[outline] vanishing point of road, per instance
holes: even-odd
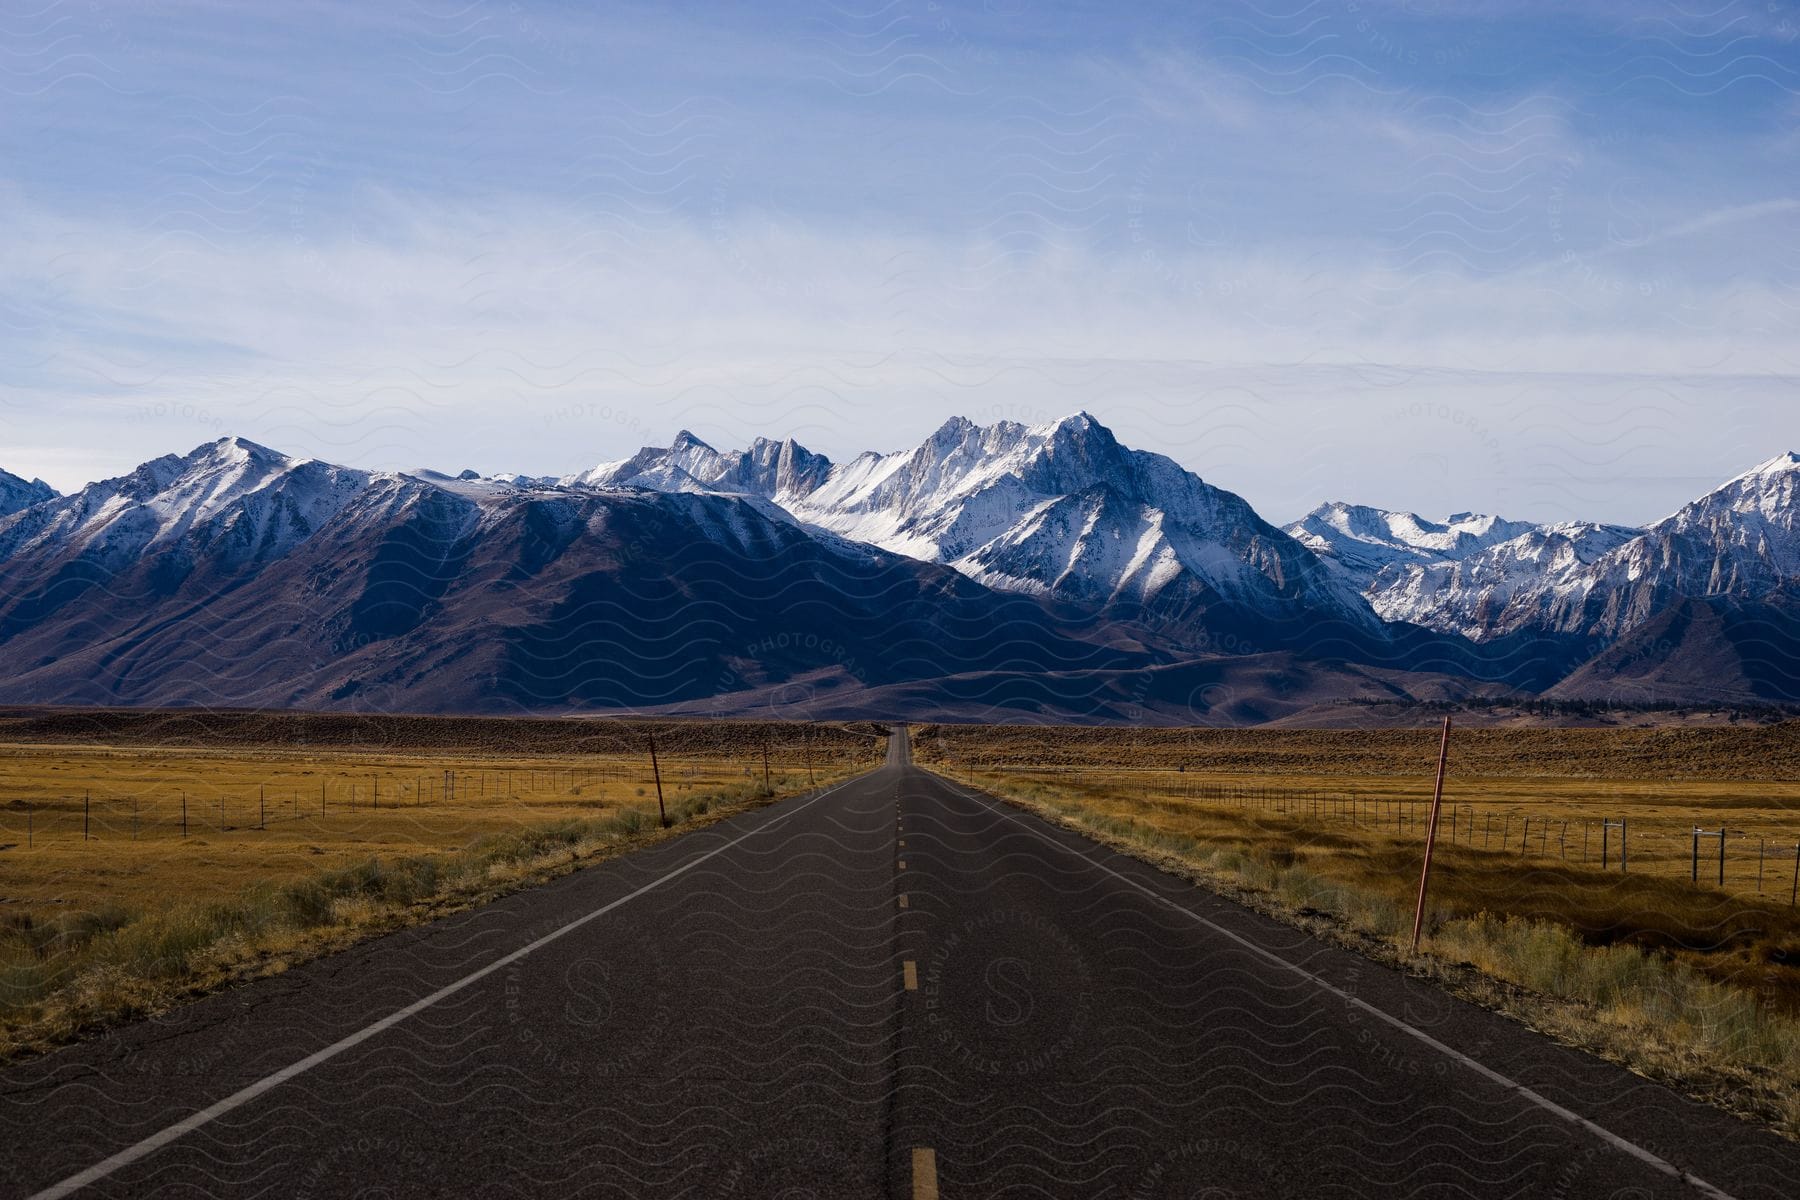
[[[1800,1149],[1634,1076],[915,767],[902,729],[883,768],[457,915],[228,991],[78,1046],[0,1070],[0,1192],[7,1196],[584,1197],[1568,1197],[1791,1197],[1800,1193]]]

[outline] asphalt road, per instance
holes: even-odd
[[[1800,1149],[1650,1084],[910,766],[901,737],[887,766],[848,784],[759,811],[467,913],[204,1000],[163,1018],[0,1072],[0,1192],[95,1196],[1144,1197],[1791,1197],[1800,1193]]]

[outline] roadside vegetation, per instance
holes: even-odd
[[[664,828],[648,760],[580,758],[429,761],[388,754],[317,757],[245,751],[222,754],[142,747],[0,747],[0,797],[31,798],[33,828],[26,842],[22,806],[0,803],[0,1059],[50,1048],[117,1022],[147,1016],[220,986],[270,974],[380,934],[447,915],[781,798],[821,787],[876,764],[884,747],[878,738],[861,733],[809,761],[771,760],[766,777],[761,753],[738,761],[738,745],[718,757],[663,760]],[[326,789],[326,812],[255,816],[253,781],[304,775],[307,797]],[[188,791],[188,836],[166,794],[179,783]],[[373,780],[387,780],[381,807],[374,806]],[[148,810],[151,795],[162,801],[153,820]],[[102,797],[106,821],[93,819]],[[135,815],[121,797],[137,798]]]
[[[942,729],[919,730],[914,751],[923,764],[1365,955],[1432,979],[1454,992],[1671,1085],[1800,1138],[1800,916],[1789,904],[1789,880],[1757,896],[1746,879],[1726,889],[1691,882],[1684,846],[1679,872],[1654,872],[1601,869],[1591,846],[1588,862],[1567,860],[1536,840],[1502,851],[1451,839],[1447,826],[1440,829],[1426,939],[1417,955],[1408,948],[1422,846],[1422,822],[1391,818],[1388,802],[1377,798],[1354,824],[1348,806],[1315,803],[1313,796],[1410,791],[1429,799],[1435,748],[1432,734],[1385,735],[1386,748],[1357,733],[1270,736],[1265,758],[1316,771],[1320,756],[1386,774],[1251,774],[1255,736],[1235,731],[1217,755],[1172,762],[1166,744],[1147,771],[1142,731],[1121,733],[1115,747],[1093,731],[1080,731],[1057,769],[1036,771],[1018,760],[1021,733]],[[1604,771],[1644,761],[1639,731],[1604,731],[1623,740],[1610,746],[1579,738],[1580,768],[1557,760],[1554,740],[1516,756],[1492,730],[1456,737],[1447,802],[1487,807],[1529,803],[1535,793],[1574,813],[1583,794],[1612,814],[1632,810],[1633,797],[1666,798],[1678,807],[1710,799],[1713,820],[1791,821],[1790,777],[1753,781],[1755,748],[1733,747],[1730,770],[1740,781],[1546,776],[1543,769]],[[1795,730],[1742,732],[1788,744]]]

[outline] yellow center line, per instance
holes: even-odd
[[[908,897],[907,893],[901,893],[899,896],[899,907],[906,908],[909,906]]]
[[[913,1200],[938,1200],[939,1194],[935,1150],[928,1148],[914,1148],[912,1152],[913,1180],[912,1192]]]
[[[898,863],[898,869],[902,870],[906,870],[906,864],[904,860],[900,860]]]
[[[903,965],[903,976],[905,991],[916,991],[918,985],[916,963],[912,960],[904,960]]]

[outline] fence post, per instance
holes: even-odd
[[[185,839],[188,835],[188,813],[187,798],[184,790],[181,794],[182,831],[181,836]]]
[[[1795,907],[1796,898],[1800,898],[1800,843],[1796,843],[1795,852],[1795,867],[1793,884],[1791,888],[1790,899],[1790,907]]]
[[[1702,837],[1715,837],[1719,839],[1718,884],[1723,889],[1725,878],[1726,839],[1728,835],[1728,828],[1722,824],[1719,830],[1710,832],[1694,826],[1691,856],[1691,881],[1697,884],[1698,841]]]
[[[669,823],[666,814],[654,733],[652,731],[649,735],[649,746],[659,807],[659,818],[663,828],[667,828]]]
[[[266,829],[266,785],[259,784],[259,830]]]
[[[83,838],[84,842],[89,839],[90,815],[90,797],[89,793],[84,792],[84,821]]]
[[[1436,832],[1438,825],[1445,780],[1451,727],[1451,719],[1446,716],[1443,726],[1434,795],[1425,841],[1425,846],[1419,891],[1412,934],[1412,950],[1416,952],[1421,934]]]
[[[1622,818],[1615,822],[1608,818],[1603,818],[1601,823],[1602,827],[1602,869],[1606,870],[1609,864],[1608,849],[1610,829],[1617,828],[1620,832],[1620,869],[1622,874],[1628,872],[1628,818]]]

